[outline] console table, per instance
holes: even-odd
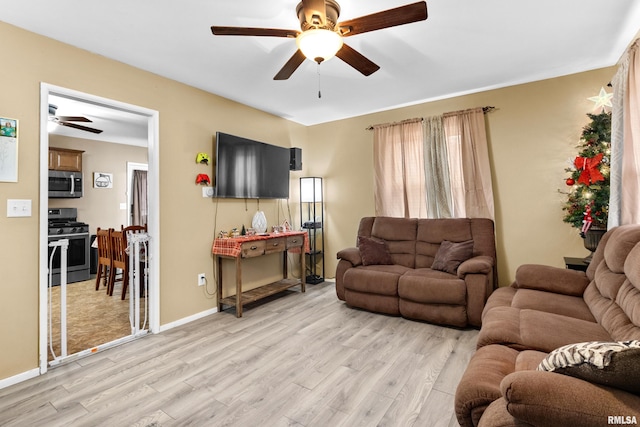
[[[217,257],[217,264],[218,274],[217,279],[218,301],[218,308],[221,312],[224,305],[235,306],[237,317],[242,317],[243,306],[250,303],[280,292],[300,284],[301,292],[305,292],[305,254],[309,249],[308,236],[306,232],[298,232],[293,231],[279,233],[231,238],[215,238],[211,252]],[[268,255],[276,253],[283,253],[283,279],[248,291],[242,291],[242,285],[241,265],[243,259]],[[222,298],[222,262],[225,258],[235,261],[236,273],[236,294]],[[300,279],[288,279],[288,264],[287,255],[289,251],[300,253]]]

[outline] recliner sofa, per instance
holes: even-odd
[[[636,424],[640,422],[640,225],[626,225],[609,230],[603,237],[586,272],[533,264],[519,266],[512,286],[497,289],[488,300],[482,316],[482,326],[478,336],[477,347],[457,388],[455,402],[456,414],[461,427],[514,426],[600,426],[612,424]],[[594,348],[604,348],[604,353],[598,353]]]
[[[416,219],[385,217],[366,217],[361,219],[357,235],[360,242],[364,239],[371,239],[388,251],[383,261],[367,262],[367,258],[363,256],[362,245],[341,250],[337,255],[339,260],[336,272],[336,290],[338,298],[352,307],[434,323],[459,327],[470,325],[477,327],[481,326],[481,315],[486,301],[497,284],[494,224],[491,219]],[[451,247],[467,243],[470,248],[469,259],[458,259],[459,263],[449,264],[444,246]],[[446,262],[438,264],[442,269],[432,268],[437,260]]]

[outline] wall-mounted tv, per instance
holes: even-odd
[[[216,139],[215,197],[224,198],[252,198],[275,199],[289,197],[290,149],[248,139],[220,132],[216,132]]]

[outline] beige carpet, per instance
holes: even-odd
[[[95,291],[95,279],[87,281],[72,283],[67,285],[67,347],[69,355],[130,335],[131,331],[129,320],[129,293],[125,300],[121,300],[121,282],[117,282],[112,296],[107,296],[106,289],[103,284],[99,291]],[[52,287],[52,325],[53,349],[56,355],[60,357],[60,286]],[[50,349],[48,349],[48,360],[54,359]],[[144,309],[144,298],[141,298],[141,314]]]

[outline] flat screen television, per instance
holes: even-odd
[[[290,149],[248,139],[220,132],[216,132],[216,139],[215,197],[224,198],[251,198],[276,199],[289,197],[290,163]]]

